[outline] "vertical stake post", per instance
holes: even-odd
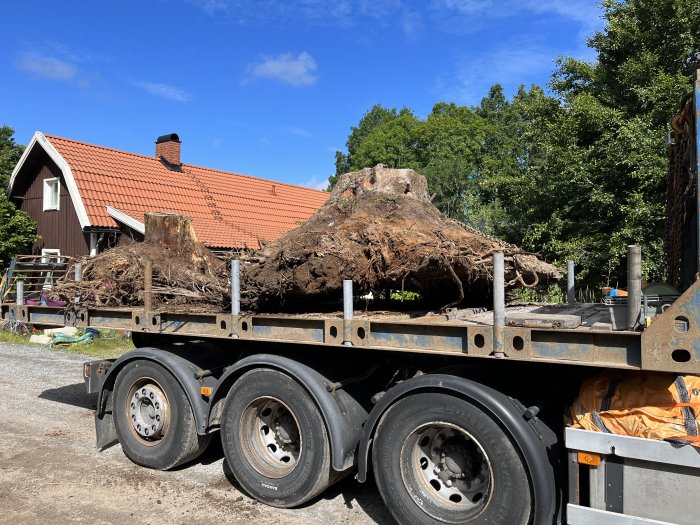
[[[641,250],[641,246],[637,245],[628,245],[628,307],[627,326],[629,330],[635,330],[640,320],[642,299],[641,286],[641,273],[642,269]]]
[[[575,293],[575,269],[573,260],[567,260],[567,285],[568,299],[568,303],[572,304],[576,302]]]
[[[79,283],[82,279],[82,263],[76,263],[74,267],[74,281]],[[76,295],[73,300],[74,303],[79,303],[80,301],[80,296]]]
[[[231,311],[232,315],[236,316],[240,315],[240,260],[234,258],[231,262]]]
[[[353,284],[352,280],[347,280],[343,280],[343,344],[347,346],[352,346],[352,330],[353,308]]]
[[[21,306],[25,304],[24,295],[24,281],[22,280],[17,280],[16,283],[16,305]]]
[[[144,311],[149,314],[152,310],[152,301],[153,297],[152,290],[152,261],[148,260],[145,262],[144,275]]]
[[[498,358],[505,357],[504,347],[505,333],[505,287],[504,252],[498,252],[493,254],[493,346],[494,356]]]

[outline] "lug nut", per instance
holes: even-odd
[[[131,408],[133,409],[135,408],[135,404],[133,401],[131,404]]]
[[[155,408],[158,409],[160,409],[160,406],[158,402],[155,403]]]
[[[142,392],[143,395],[146,395],[146,390],[144,387],[141,392]]]
[[[134,397],[138,400],[140,398],[139,393],[135,393],[135,396]]]
[[[151,392],[149,395],[150,399],[154,399],[154,394]]]
[[[158,421],[160,421],[161,417],[160,419],[160,415],[156,415],[155,419]]]
[[[450,481],[449,479],[444,482],[445,486],[450,487],[452,487],[453,483],[451,479]]]

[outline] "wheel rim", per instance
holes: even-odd
[[[479,442],[470,434],[458,426],[444,422],[432,422],[423,425],[412,431],[402,447],[400,459],[401,472],[404,485],[414,502],[433,518],[449,523],[461,523],[474,518],[486,508],[491,496],[493,475],[490,461]]]
[[[132,384],[127,395],[125,410],[130,423],[130,429],[136,438],[143,444],[147,446],[157,445],[166,435],[170,425],[170,417],[171,413],[168,399],[162,387],[153,378],[141,378]]]
[[[264,476],[271,478],[282,478],[292,472],[297,465],[302,449],[302,440],[299,425],[293,412],[281,400],[271,397],[261,397],[251,402],[243,412],[239,429],[240,441],[246,457],[253,468]]]

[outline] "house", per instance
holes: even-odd
[[[37,222],[40,239],[31,250],[38,255],[94,255],[126,236],[141,240],[144,236],[144,212],[165,212],[182,214],[192,218],[197,238],[216,252],[260,247],[261,243],[276,239],[308,218],[327,201],[328,193],[298,186],[181,163],[181,143],[177,134],[163,135],[157,139],[153,158],[36,132],[11,175],[9,193],[11,199]]]

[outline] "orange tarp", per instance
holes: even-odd
[[[683,376],[667,373],[625,372],[610,371],[591,378],[584,382],[570,412],[571,419],[568,423],[573,427],[616,434],[671,441],[700,446],[697,420],[700,413],[700,377],[691,375]]]

